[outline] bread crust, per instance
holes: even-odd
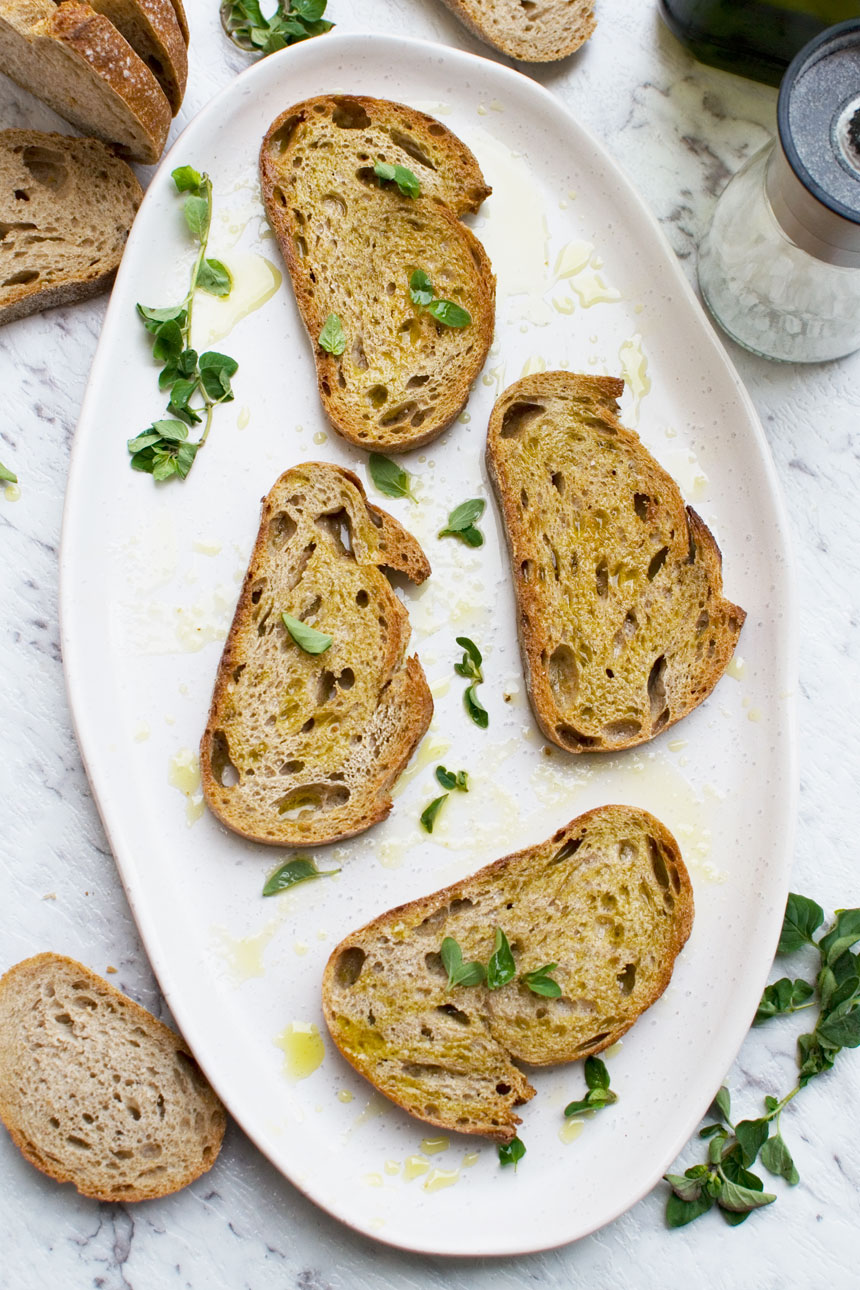
[[[694,907],[692,886],[676,840],[660,821],[641,809],[609,804],[583,814],[555,832],[550,839],[497,860],[464,880],[384,913],[343,940],[332,952],[323,975],[323,1012],[333,1040],[346,1060],[396,1105],[436,1127],[511,1141],[521,1120],[514,1110],[536,1092],[516,1063],[543,1066],[581,1059],[615,1044],[668,987],[675,961],[692,930]],[[600,958],[608,959],[609,980],[621,980],[608,948],[607,912],[621,887],[647,880],[654,892],[625,913],[625,937],[634,940],[630,927],[638,917],[661,957],[643,986],[644,969],[625,996],[597,1001],[596,1017],[604,1007],[617,1014],[601,1033],[582,1043],[582,1032],[603,1024],[592,1015],[583,1022],[576,1017],[579,972],[592,970]],[[440,977],[431,962],[445,936],[453,936],[461,945],[464,961],[487,961],[495,926],[502,926],[515,952],[518,973],[555,961],[562,998],[547,1002],[514,982],[494,992],[480,986],[447,988],[443,968]],[[443,1108],[433,1070],[447,1066],[466,1074],[488,1056],[488,1093],[477,1111],[467,1099]],[[593,908],[569,910],[570,892],[579,888],[597,898]],[[422,991],[415,1018],[405,1025],[410,993]],[[371,981],[356,999],[350,995],[368,965]],[[457,1027],[468,1017],[467,1038],[457,1045]],[[452,1009],[461,1016],[451,1026],[438,1017]],[[402,1057],[406,1072],[384,1069]],[[641,852],[632,863],[625,847]],[[619,964],[631,949],[621,944]],[[411,957],[399,962],[405,945]],[[418,1069],[427,1066],[423,1086]],[[591,847],[603,867],[596,869]],[[363,1018],[369,1009],[372,1027]]]
[[[461,411],[489,350],[494,331],[495,281],[486,251],[459,216],[477,210],[490,191],[471,152],[436,119],[403,105],[364,96],[324,95],[293,105],[277,117],[265,135],[259,157],[264,203],[295,291],[298,306],[313,349],[321,404],[337,433],[361,448],[389,451],[417,448],[437,437]],[[445,271],[453,271],[458,302],[467,307],[473,321],[461,331],[444,327],[409,301],[409,270],[428,267],[441,295]],[[335,186],[326,173],[309,183],[306,197],[298,192],[305,179],[301,153],[306,139],[323,130],[334,131],[344,161]],[[417,171],[422,195],[403,198],[391,184],[383,192],[371,171],[376,159],[388,159]],[[331,312],[342,318],[349,345],[343,355],[329,355],[319,344],[320,333]],[[351,250],[347,268],[337,272],[327,267],[343,245]],[[404,224],[421,222],[421,231],[410,234],[409,254],[401,243]],[[445,256],[436,277],[425,258],[432,253]],[[377,277],[391,275],[385,292]],[[344,119],[365,124],[337,127]],[[352,287],[343,277],[354,274]]]
[[[368,502],[362,483],[353,472],[327,463],[309,462],[284,473],[264,500],[259,531],[219,666],[207,724],[200,746],[202,786],[208,807],[224,825],[252,841],[281,846],[322,844],[351,837],[385,818],[392,808],[390,789],[428,728],[433,712],[432,698],[418,657],[404,658],[410,632],[407,614],[379,566],[392,568],[420,584],[431,571],[420,545],[390,514]],[[311,658],[289,641],[279,616],[285,609],[298,618],[306,600],[322,601],[322,623],[330,611],[338,615],[332,650]],[[256,731],[261,718],[248,710],[262,684],[266,685],[265,751],[259,753],[259,741],[246,751],[248,719]],[[344,515],[353,554],[338,551],[319,530],[326,517]],[[257,636],[266,630],[273,634],[265,650],[270,659],[287,649],[289,678],[252,651]],[[364,651],[365,611],[370,608],[385,624]],[[334,723],[339,727],[331,757],[320,754],[320,730]],[[285,515],[284,528],[294,527],[280,556],[272,544],[280,540],[277,526]],[[340,609],[347,586],[366,608]],[[234,766],[239,783],[224,784],[226,765]],[[290,716],[285,715],[284,690],[291,690]],[[283,805],[287,796],[296,801],[297,816]],[[259,785],[266,778],[264,805]]]
[[[49,0],[0,0],[0,53],[5,59],[3,71],[79,128],[110,143],[129,158],[149,165],[159,160],[171,121],[170,105],[153,74],[109,20],[81,0],[66,0],[57,6]],[[95,111],[90,96],[100,100]]]
[[[616,378],[549,372],[522,378],[503,392],[490,415],[486,455],[488,472],[503,519],[517,605],[517,629],[527,688],[536,720],[545,736],[567,752],[610,751],[642,744],[683,718],[709,695],[731,659],[746,613],[722,595],[721,551],[702,518],[684,503],[677,485],[617,417],[617,401],[625,386]],[[608,532],[601,541],[609,556],[592,571],[589,542],[594,543],[598,516],[606,527],[631,525],[642,530],[622,541]],[[671,595],[683,593],[699,618],[692,624],[670,618]],[[618,469],[600,481],[603,491],[592,480],[609,448]],[[628,666],[628,624],[643,652]],[[611,587],[613,562],[630,584]],[[597,687],[583,695],[583,680],[599,673]],[[618,484],[624,465],[632,482]],[[560,477],[565,493],[547,485]],[[581,536],[572,540],[571,515]],[[529,520],[539,513],[541,533]],[[596,593],[587,580],[597,578]]]
[[[543,0],[536,16],[532,5],[528,10],[517,0],[443,0],[448,8],[483,41],[517,61],[535,63],[559,60],[572,54],[589,39],[596,27],[592,0],[579,0],[574,8],[567,0]]]
[[[10,322],[38,311],[83,300],[107,289],[114,279],[128,233],[142,197],[142,190],[130,167],[100,141],[38,131],[8,130],[0,132],[0,222],[10,225],[7,237],[0,249],[0,281],[22,271],[39,273],[35,279],[0,288],[0,324]],[[56,247],[58,236],[76,244],[87,233],[94,243],[99,233],[108,245],[96,264],[74,269],[57,281],[56,254],[52,265],[49,254],[35,248]],[[22,193],[26,193],[26,225],[21,226]],[[40,165],[52,186],[39,182]],[[50,220],[46,224],[43,209],[50,199]],[[28,156],[35,157],[34,172],[25,164]],[[59,165],[52,171],[52,158],[56,157]],[[46,244],[42,238],[47,232],[52,240]],[[85,220],[94,220],[92,229]]]
[[[81,1194],[106,1202],[147,1200],[174,1193],[207,1171],[218,1157],[226,1125],[226,1114],[217,1096],[198,1071],[194,1095],[207,1123],[200,1135],[206,1149],[205,1160],[167,1160],[171,1173],[168,1184],[156,1182],[157,1171],[151,1170],[152,1181],[136,1186],[123,1181],[123,1165],[119,1169],[113,1186],[90,1183],[81,1174],[94,1169],[90,1160],[78,1169],[63,1162],[47,1125],[48,1111],[63,1115],[51,1102],[44,1070],[37,1079],[37,1069],[27,1053],[16,1050],[25,1044],[14,1008],[23,993],[64,972],[80,979],[85,989],[105,1002],[114,1020],[115,1029],[128,1034],[138,1027],[159,1046],[182,1054],[196,1071],[193,1055],[181,1037],[141,1006],[76,960],[46,951],[16,964],[0,978],[0,1117],[20,1151],[31,1164],[60,1183],[71,1182]],[[39,1141],[24,1126],[22,1097],[37,1101],[39,1115],[44,1115],[46,1127]],[[72,1091],[71,1098],[84,1107],[90,1105],[98,1124],[97,1081],[95,1076]],[[62,1048],[64,1038],[44,1033],[40,1046],[47,1054]],[[138,1086],[128,1079],[123,1086],[125,1097],[139,1095]],[[28,1006],[28,1015],[37,1005]]]
[[[173,117],[179,112],[185,92],[188,72],[187,45],[171,0],[93,0],[92,8],[109,19],[154,75],[168,100]]]

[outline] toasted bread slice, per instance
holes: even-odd
[[[0,980],[0,1116],[25,1158],[56,1181],[73,1183],[81,1194],[104,1201],[138,1201],[164,1196],[185,1186],[211,1167],[219,1153],[226,1123],[225,1111],[180,1036],[80,963],[55,953],[43,953],[15,965]]]
[[[264,138],[261,154],[262,191],[268,217],[277,237],[314,351],[321,402],[335,429],[358,446],[386,451],[416,447],[435,438],[461,410],[486,357],[494,330],[495,279],[484,249],[458,216],[476,210],[490,191],[471,152],[437,120],[404,106],[377,99],[328,95],[294,105],[275,120]],[[454,301],[468,312],[472,321],[463,327],[446,326],[411,301],[409,285],[414,270],[425,270],[438,297]],[[377,162],[408,167],[420,181],[419,197],[403,196],[394,182],[382,183],[373,172]],[[319,345],[320,334],[330,314],[340,318],[347,346],[340,355],[329,353]]]
[[[152,72],[167,98],[174,117],[180,109],[186,88],[188,68],[186,43],[176,10],[170,0],[91,0],[92,8],[107,17]]]
[[[161,156],[171,119],[170,105],[153,74],[109,20],[79,0],[68,0],[56,6],[51,0],[0,0],[0,69],[80,129],[118,147],[127,157],[150,165]]]
[[[593,0],[538,0],[537,4],[524,0],[444,0],[452,12],[482,40],[514,59],[525,62],[543,62],[561,59],[576,51],[592,34],[596,25]]]
[[[291,846],[330,842],[354,835],[385,817],[391,809],[390,789],[430,724],[434,705],[418,658],[404,658],[410,632],[408,615],[381,569],[385,566],[421,583],[431,568],[417,542],[390,515],[367,502],[360,480],[348,470],[324,463],[308,463],[285,472],[264,500],[259,533],[218,671],[209,718],[199,751],[203,788],[209,807],[226,826],[257,842]],[[284,612],[331,637],[332,644],[318,655],[305,652],[292,637],[282,617]]]
[[[75,302],[107,289],[113,280],[133,220],[142,198],[142,190],[131,169],[100,141],[34,131],[0,130],[0,225],[6,232],[0,244],[0,324],[49,307]]]
[[[615,415],[623,381],[550,371],[522,379],[503,392],[490,417],[487,465],[504,520],[517,602],[519,636],[529,694],[537,721],[547,738],[572,752],[612,750],[640,744],[677,722],[707,697],[729,663],[746,613],[722,596],[721,552],[706,525],[683,501],[678,486]]]
[[[611,1046],[666,989],[677,956],[690,934],[693,916],[693,891],[676,842],[662,824],[643,810],[614,805],[587,812],[541,843],[488,865],[468,879],[385,914],[343,940],[332,953],[324,972],[323,999],[326,1022],[337,1046],[350,1063],[380,1091],[410,1113],[439,1127],[509,1141],[521,1121],[514,1109],[536,1093],[515,1062],[541,1066],[577,1060]],[[484,984],[449,988],[440,948],[449,936],[459,944],[464,962],[489,962],[497,927],[507,935],[516,966],[516,978],[492,991]],[[561,996],[553,999],[532,992],[521,977],[553,962]]]

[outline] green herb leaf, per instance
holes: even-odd
[[[530,991],[540,996],[551,998],[561,997],[562,989],[558,982],[551,978],[548,974],[557,968],[557,964],[552,963],[528,973],[521,974],[520,979]]]
[[[496,928],[493,952],[488,963],[487,974],[487,985],[490,990],[501,988],[514,978],[516,971],[514,959],[507,938],[501,928]]]
[[[177,191],[181,193],[187,191],[196,193],[202,185],[203,177],[192,166],[186,165],[176,168],[171,172]]]
[[[207,351],[199,356],[199,370],[201,386],[211,400],[215,403],[230,401],[234,398],[231,386],[231,378],[238,369],[238,363],[230,357],[215,351]]]
[[[455,665],[455,670],[461,675],[479,681],[483,680],[481,671],[482,655],[475,644],[467,637],[456,637],[456,643],[464,649],[464,656],[462,662]]]
[[[174,476],[185,478],[189,472],[198,448],[198,444],[186,443],[188,429],[182,422],[173,420],[162,420],[154,423],[150,430],[128,442],[132,468],[142,472],[151,474],[156,481],[162,481]]]
[[[794,1185],[799,1182],[799,1175],[787,1146],[780,1135],[776,1134],[768,1139],[761,1148],[760,1157],[761,1162],[772,1174],[783,1177],[789,1184]]]
[[[428,833],[432,833],[436,818],[444,802],[447,800],[448,794],[445,793],[435,799],[425,808],[420,817],[420,822],[422,826]]]
[[[498,1154],[500,1165],[514,1164],[515,1170],[518,1163],[526,1153],[526,1147],[518,1137],[514,1137],[509,1143],[498,1144]]]
[[[847,1047],[854,1048],[860,1045],[860,1009],[838,1016],[828,1017],[818,1023],[815,1032],[820,1042],[830,1047],[837,1048]]]
[[[776,1200],[776,1196],[765,1192],[741,1185],[726,1179],[717,1201],[720,1208],[739,1213],[747,1213],[754,1209],[763,1207],[771,1204]]]
[[[667,1225],[671,1228],[677,1228],[682,1227],[695,1220],[712,1208],[714,1201],[708,1194],[702,1193],[697,1199],[690,1201],[683,1200],[671,1191],[667,1200],[666,1215]]]
[[[699,1131],[698,1136],[701,1139],[709,1139],[717,1134],[721,1134],[725,1137],[727,1132],[722,1124],[712,1124],[705,1127]]]
[[[416,268],[410,276],[409,285],[410,298],[415,305],[425,307],[432,303],[435,296],[434,288],[426,272]]]
[[[149,308],[138,303],[135,308],[148,332],[157,334],[162,323],[172,321],[176,322],[180,329],[184,329],[187,319],[187,312],[184,306],[174,306],[161,309]]]
[[[342,354],[346,348],[347,340],[340,317],[332,312],[327,318],[319,336],[319,344],[322,349],[335,356]]]
[[[321,871],[317,869],[315,862],[311,858],[298,857],[283,864],[266,880],[262,893],[264,897],[275,895],[307,880],[339,873],[340,870]]]
[[[860,909],[844,909],[836,911],[836,921],[831,929],[817,944],[826,964],[831,966],[860,939]]]
[[[184,207],[184,215],[187,226],[192,235],[200,242],[204,242],[208,235],[211,212],[211,203],[208,193],[204,196],[193,195],[187,198]]]
[[[385,495],[391,497],[408,497],[413,501],[417,501],[410,487],[411,482],[409,474],[396,463],[385,455],[374,452],[369,457],[369,469],[372,480],[377,489]]]
[[[155,333],[155,340],[153,344],[153,355],[156,360],[162,362],[171,359],[177,359],[184,349],[185,339],[181,328],[176,321],[171,320],[161,323]]]
[[[724,1132],[720,1135],[716,1135],[709,1141],[708,1150],[708,1159],[710,1163],[716,1165],[720,1163],[723,1157],[723,1152],[728,1136],[728,1132]]]
[[[768,1138],[770,1127],[769,1121],[765,1119],[740,1121],[735,1127],[735,1135],[739,1144],[742,1155],[742,1162],[745,1168],[754,1163],[762,1146]]]
[[[448,990],[458,986],[469,987],[481,984],[485,978],[485,970],[482,964],[476,961],[463,963],[461,947],[454,938],[446,937],[442,942],[440,949],[440,955],[444,967],[448,974]]]
[[[416,175],[408,168],[398,164],[391,164],[383,162],[376,162],[373,169],[376,176],[384,182],[393,181],[403,196],[415,199],[420,195],[420,183]]]
[[[714,1104],[722,1117],[727,1123],[731,1124],[731,1102],[730,1093],[727,1087],[722,1086],[715,1097]]]
[[[466,327],[472,321],[471,316],[467,310],[455,302],[445,299],[435,299],[425,306],[427,311],[440,323],[450,328],[458,329]]]
[[[819,1042],[816,1034],[805,1034],[798,1037],[798,1046],[799,1084],[802,1088],[814,1077],[832,1068],[836,1052],[827,1051]]]
[[[610,1089],[610,1077],[605,1063],[599,1058],[595,1056],[589,1056],[585,1063],[585,1076],[587,1087],[591,1089]]]
[[[18,483],[18,478],[13,472],[0,463],[0,481],[16,484]]]
[[[213,258],[202,260],[196,279],[196,286],[217,297],[225,298],[229,296],[233,285],[233,278],[228,268],[219,260]]]
[[[464,693],[464,705],[471,719],[479,728],[486,729],[489,723],[489,715],[477,697],[475,687],[477,683],[473,683]]]
[[[805,1005],[814,993],[814,988],[807,981],[800,979],[792,981],[788,978],[783,978],[765,988],[753,1024],[761,1024],[774,1016],[792,1013]]]
[[[485,507],[485,499],[472,499],[461,504],[450,513],[447,524],[438,534],[439,537],[452,536],[461,538],[474,548],[483,544],[483,536],[474,525],[474,521],[481,516]]]
[[[333,637],[322,632],[293,617],[286,612],[282,612],[282,617],[285,627],[296,644],[305,652],[312,655],[318,655],[327,651],[333,643]]]
[[[701,1176],[690,1176],[690,1170],[684,1175],[664,1175],[664,1180],[668,1182],[676,1196],[687,1203],[698,1199],[702,1191],[703,1182]],[[707,1172],[705,1167],[705,1176]]]
[[[436,768],[435,774],[438,781],[442,787],[449,791],[468,791],[468,778],[467,771],[451,772],[441,765]]]
[[[817,903],[805,897],[792,893],[788,897],[781,935],[777,949],[777,954],[785,954],[801,948],[804,944],[813,943],[813,934],[824,921],[824,912]]]

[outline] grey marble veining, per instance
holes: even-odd
[[[778,1203],[732,1231],[713,1213],[681,1232],[665,1231],[661,1187],[602,1232],[562,1250],[511,1260],[449,1261],[402,1254],[357,1236],[313,1206],[275,1171],[234,1125],[211,1172],[174,1197],[135,1206],[97,1204],[37,1174],[0,1132],[0,1286],[150,1290],[155,1287],[351,1290],[424,1287],[475,1290],[521,1287],[706,1285],[715,1289],[854,1286],[860,1195],[860,1056],[846,1054],[833,1072],[810,1085],[785,1114],[783,1127],[802,1176],[794,1190],[777,1183]],[[70,443],[106,303],[101,300],[24,320],[0,330],[0,457],[22,480],[20,501],[0,500],[0,729],[3,844],[0,850],[0,968],[47,947],[117,971],[112,980],[162,1016],[165,1012],[92,802],[65,699],[57,618],[58,546]],[[860,510],[860,357],[802,368],[767,363],[726,342],[764,423],[793,527],[800,595],[801,647],[799,693],[800,798],[794,885],[828,907],[860,904],[858,768],[860,764]],[[599,0],[599,29],[588,47],[562,65],[539,67],[530,74],[559,96],[623,166],[659,220],[692,281],[696,247],[722,184],[774,131],[776,92],[694,63],[662,26],[650,1]],[[427,37],[479,53],[488,52],[435,0],[368,0],[360,8],[330,0],[330,13],[343,30],[375,30]],[[793,1037],[802,1027],[800,1018],[752,1032],[727,1077],[743,1115],[755,1115],[765,1091],[786,1091],[794,1080]],[[193,38],[189,94],[172,136],[249,60],[222,38],[215,5],[191,0]],[[0,122],[5,125],[68,129],[34,99],[0,77]],[[679,1168],[701,1157],[695,1143],[683,1153]],[[109,432],[124,434],[125,409]]]

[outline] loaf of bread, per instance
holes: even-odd
[[[722,596],[721,553],[710,531],[693,509],[685,506],[677,485],[617,417],[617,401],[624,383],[613,378],[549,372],[524,378],[505,390],[491,412],[486,461],[505,527],[517,605],[517,623],[528,690],[536,719],[546,737],[571,752],[613,750],[643,743],[681,719],[707,697],[730,662],[746,613]]]
[[[226,826],[255,841],[285,846],[313,845],[347,838],[384,818],[391,809],[390,789],[429,726],[434,705],[418,658],[404,658],[410,632],[407,613],[382,570],[387,567],[420,584],[431,571],[420,545],[388,514],[369,503],[355,474],[326,463],[306,463],[284,473],[264,500],[259,533],[218,670],[209,717],[199,750],[203,788],[208,806]],[[307,652],[289,631],[283,614],[323,635],[312,646],[321,652]]]
[[[517,1063],[541,1066],[578,1060],[613,1045],[664,991],[693,922],[692,888],[676,842],[662,824],[643,810],[611,804],[578,817],[547,840],[496,862],[448,888],[385,913],[343,940],[332,953],[323,976],[323,1004],[328,1029],[344,1057],[383,1094],[415,1116],[441,1128],[510,1141],[520,1121],[515,1109],[536,1093]],[[442,957],[444,940],[456,941],[464,962],[487,964],[494,948],[496,929],[504,931],[514,958],[516,976],[498,989],[484,984],[450,986]],[[557,998],[533,992],[524,977],[552,964],[551,978],[561,987]]]
[[[104,1201],[137,1201],[163,1196],[182,1188],[210,1168],[219,1153],[226,1123],[225,1111],[180,1036],[80,963],[57,954],[43,953],[15,965],[0,980],[0,1118],[26,1159],[58,1182],[72,1182],[81,1194]]]
[[[171,119],[171,107],[154,74],[110,21],[81,0],[68,0],[58,5],[51,0],[0,0],[0,69],[80,129],[113,145],[132,160],[153,165],[161,156]]]
[[[185,92],[188,71],[186,39],[183,34],[177,12],[170,0],[89,0],[93,9],[111,21],[115,27],[154,75],[168,100],[173,116],[179,111]]]
[[[0,324],[52,306],[77,302],[108,288],[114,279],[132,223],[143,194],[133,171],[100,141],[26,130],[0,130],[0,225],[5,230],[0,245]]]
[[[471,152],[437,120],[402,105],[372,98],[329,95],[296,104],[277,117],[265,135],[261,153],[262,190],[268,217],[277,237],[314,352],[321,401],[336,431],[360,447],[387,451],[414,448],[435,438],[461,410],[486,357],[494,332],[495,281],[486,252],[459,216],[476,211],[490,191]],[[425,272],[437,296],[466,310],[470,321],[464,326],[443,325],[428,309],[413,302],[409,285],[416,269]],[[382,180],[373,169],[379,163],[411,170],[421,188],[417,196],[404,196],[395,182]],[[320,343],[321,332],[332,314],[341,322],[344,345],[336,352],[327,352]]]
[[[452,12],[482,40],[514,59],[525,62],[542,62],[558,60],[574,52],[592,35],[596,25],[593,0],[444,0]]]

